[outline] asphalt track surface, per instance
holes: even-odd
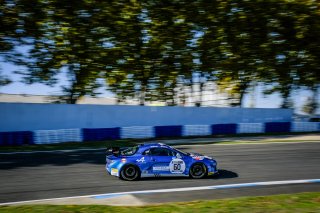
[[[225,145],[182,145],[177,148],[185,151],[202,153],[216,158],[220,171],[220,176],[197,180],[186,178],[150,178],[132,182],[124,181],[109,175],[105,171],[105,154],[103,150],[41,153],[5,155],[0,155],[0,203],[42,199],[86,195],[143,190],[162,189],[243,183],[271,181],[310,179],[320,179],[320,142],[308,142],[306,143],[279,143],[257,144]],[[137,197],[147,203],[170,202],[245,196],[289,193],[313,191],[320,191],[320,183],[285,185],[249,188],[209,190],[187,192],[161,193],[146,195],[138,195]]]

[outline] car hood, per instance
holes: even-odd
[[[198,160],[202,160],[206,158],[207,159],[208,159],[212,160],[213,158],[208,156],[202,155],[204,154],[194,153],[188,153],[190,157],[192,157],[194,159]]]

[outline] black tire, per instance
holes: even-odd
[[[131,181],[139,179],[140,175],[140,172],[138,168],[134,165],[129,164],[131,165],[127,165],[121,170],[120,174],[120,178],[124,180]]]
[[[190,171],[189,173],[191,178],[198,179],[199,179],[203,178],[207,176],[207,170],[206,166],[202,163],[196,163],[191,166]]]

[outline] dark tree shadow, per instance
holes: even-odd
[[[80,151],[66,152],[59,152],[61,151],[53,152],[43,152],[30,154],[26,154],[0,155],[0,170],[7,170],[19,168],[30,167],[53,166],[64,166],[84,163],[91,164],[101,165],[101,166],[105,165],[106,159],[105,161],[106,156],[104,150],[89,151],[84,151],[78,150]]]

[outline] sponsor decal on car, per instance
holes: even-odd
[[[136,160],[136,162],[140,163],[144,163],[145,162],[145,158],[143,157],[141,158]]]
[[[198,160],[202,160],[206,157],[202,156],[193,156],[193,159]]]
[[[185,162],[181,159],[175,158],[177,159],[173,159],[170,163],[169,166],[171,174],[172,173],[178,173],[176,174],[182,173],[184,172],[186,167]]]
[[[118,175],[118,169],[114,168],[112,168],[111,171],[111,175]]]
[[[191,153],[190,156],[195,160],[202,160],[206,158],[209,158],[210,160],[210,157],[201,155],[202,154],[195,153]]]
[[[169,171],[170,170],[169,166],[154,166],[153,169],[153,171]]]

